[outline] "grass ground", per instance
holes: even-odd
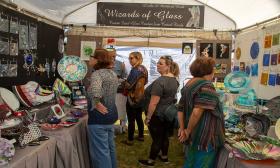
[[[138,159],[147,159],[149,154],[150,147],[152,142],[152,140],[149,134],[147,127],[145,127],[145,131],[144,136],[145,140],[144,142],[140,142],[136,140],[134,142],[133,146],[128,146],[124,144],[121,143],[122,140],[126,140],[127,138],[127,133],[118,135],[117,136],[115,140],[116,142],[117,155],[118,165],[119,168],[141,168],[141,167],[138,163]],[[178,143],[177,137],[174,136],[170,138],[169,154],[168,155],[169,159],[169,163],[167,165],[159,161],[161,160],[156,160],[155,168],[181,168],[183,167],[184,157],[182,144]],[[136,129],[135,136],[136,137],[138,133]]]

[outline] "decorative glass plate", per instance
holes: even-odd
[[[224,83],[225,87],[231,91],[232,92],[238,92],[242,90],[247,88],[250,82],[250,80],[245,72],[240,72],[240,71],[238,72],[233,72],[229,74],[225,77]]]
[[[259,53],[259,44],[256,42],[255,42],[251,45],[250,54],[252,59],[256,59]]]
[[[59,75],[66,81],[74,82],[79,81],[83,79],[87,73],[87,66],[85,62],[81,60],[78,56],[64,56],[59,62],[57,68]]]
[[[14,111],[18,110],[19,106],[20,108],[20,103],[15,94],[9,90],[5,88],[0,87],[0,95],[4,101],[9,107],[11,109]]]

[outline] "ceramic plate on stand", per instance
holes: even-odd
[[[0,87],[0,95],[6,104],[8,105],[10,109],[14,111],[18,110],[19,106],[20,108],[20,103],[18,99],[17,98],[14,93],[9,90],[5,88]]]
[[[278,138],[279,140],[280,138],[280,118],[279,118],[276,123],[275,127],[275,131],[276,135]]]

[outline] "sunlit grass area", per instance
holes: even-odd
[[[118,165],[119,168],[138,168],[142,167],[142,166],[138,164],[138,159],[147,159],[149,155],[150,148],[152,141],[147,127],[145,127],[145,131],[144,136],[145,140],[142,142],[135,140],[133,146],[128,146],[120,142],[127,139],[127,133],[118,135],[117,136],[115,140],[116,142]],[[167,164],[163,163],[159,160],[156,160],[155,168],[182,168],[183,166],[184,159],[183,148],[182,144],[179,143],[176,136],[175,137],[176,133],[174,131],[174,136],[170,138],[169,154],[168,155],[169,159],[169,163]],[[136,128],[135,137],[137,137],[138,133]]]

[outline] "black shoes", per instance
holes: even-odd
[[[169,164],[168,158],[164,158],[160,155],[158,155],[159,160],[162,162],[167,164],[168,162]]]
[[[138,161],[141,166],[145,166],[153,168],[155,164],[155,162],[150,160],[138,160]]]

